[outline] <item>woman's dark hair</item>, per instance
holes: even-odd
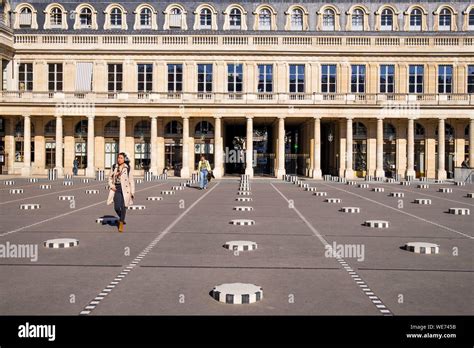
[[[119,153],[118,153],[117,157],[119,156],[123,156],[124,158],[124,163],[127,163],[125,164],[129,165],[130,161],[126,154],[127,153],[121,152]]]

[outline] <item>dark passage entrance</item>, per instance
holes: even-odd
[[[321,122],[321,169],[323,175],[329,174],[330,175],[338,175],[338,157],[335,156],[336,131],[334,122]]]
[[[245,124],[237,124],[236,121],[231,121],[225,124],[225,132],[224,155],[224,166],[226,175],[239,175],[245,173],[245,161],[244,152],[246,137],[246,128]]]

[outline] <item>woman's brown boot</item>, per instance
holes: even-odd
[[[124,226],[123,222],[121,221],[120,220],[118,228],[119,232],[123,232]]]

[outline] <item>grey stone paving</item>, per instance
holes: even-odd
[[[252,202],[237,202],[238,178],[213,181],[207,191],[187,188],[159,201],[146,201],[148,196],[161,196],[160,192],[178,184],[184,180],[138,183],[135,204],[147,206],[145,210],[128,210],[125,232],[120,234],[114,226],[96,224],[96,218],[114,214],[112,206],[105,205],[107,194],[104,182],[92,181],[86,185],[76,178],[73,186],[63,186],[62,181],[29,183],[24,178],[14,178],[15,186],[5,186],[0,179],[0,244],[37,244],[39,255],[36,263],[24,258],[0,258],[0,277],[4,280],[0,289],[0,315],[79,314],[109,285],[108,295],[95,304],[88,315],[165,314],[223,314],[382,315],[376,305],[379,300],[393,315],[465,315],[474,313],[473,270],[474,215],[460,216],[447,213],[450,207],[469,208],[474,213],[474,199],[465,196],[474,190],[474,185],[458,187],[451,183],[433,184],[427,189],[383,183],[371,183],[367,189],[340,183],[306,180],[310,185],[329,194],[323,198],[289,183],[272,179],[251,179]],[[263,300],[250,305],[229,305],[215,301],[209,294],[215,285],[235,282],[252,283],[263,287]],[[363,260],[345,255],[346,269],[334,257],[326,257],[323,240],[330,244],[364,246]],[[440,244],[440,255],[415,254],[399,248],[409,241],[424,241]],[[233,240],[249,240],[258,243],[258,250],[236,254],[224,248],[224,243]],[[47,249],[42,246],[43,241],[53,238],[77,238],[80,242],[78,247],[67,249]],[[367,220],[388,220],[389,229],[373,229],[362,225]],[[228,223],[234,219],[251,219],[257,223],[251,226],[235,226]],[[58,195],[75,195],[75,207],[71,209],[69,201],[58,201]],[[19,210],[19,204],[40,203],[40,210]],[[350,214],[338,211],[342,207],[360,207],[360,213]],[[431,198],[432,205],[413,204],[414,198]],[[377,298],[374,303],[363,291],[365,285]],[[234,206],[252,206],[254,211],[235,211]],[[340,198],[343,202],[334,204],[323,202],[330,197]],[[24,188],[24,194],[8,194],[11,188]],[[390,197],[390,192],[405,192],[405,198]],[[85,189],[100,189],[99,195],[87,195]],[[452,187],[453,193],[437,192],[440,187]],[[52,184],[51,190],[40,190],[40,184]],[[125,274],[117,284],[110,285],[120,273]],[[372,187],[385,187],[384,192],[373,192]],[[146,248],[146,253],[135,259]]]

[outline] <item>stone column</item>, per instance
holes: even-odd
[[[63,177],[64,175],[63,160],[63,120],[61,115],[57,115],[56,118],[56,135],[55,140],[56,144],[55,161],[55,168],[57,172],[57,176],[59,177]]]
[[[447,176],[447,174],[445,168],[445,121],[444,117],[439,119],[438,130],[438,162],[437,175],[437,179],[441,180],[445,180]]]
[[[126,150],[126,116],[124,115],[120,115],[119,117],[120,121],[119,136],[119,152],[125,152]]]
[[[88,115],[88,124],[87,147],[87,161],[86,176],[90,177],[94,177],[95,175],[95,137],[94,122],[95,116],[90,115],[89,117]]]
[[[351,117],[347,118],[346,127],[346,150],[345,175],[344,173],[345,178],[350,179],[354,178],[353,163],[353,121]]]
[[[158,174],[157,167],[157,116],[150,116],[151,120],[151,137],[150,144],[151,148],[150,169],[154,176]]]
[[[24,163],[21,173],[22,176],[30,176],[31,174],[31,120],[30,115],[23,115],[24,121],[23,147]]]
[[[416,177],[416,173],[414,169],[414,121],[413,117],[408,119],[407,138],[408,136],[407,143],[407,168],[406,175],[407,179],[411,177],[412,178],[414,179]]]
[[[213,173],[216,178],[221,178],[223,175],[223,155],[223,141],[221,128],[222,128],[221,116],[214,116],[214,166]]]
[[[278,118],[278,167],[276,173],[276,177],[280,179],[286,174],[285,163],[285,116],[284,118],[283,116]]]
[[[383,135],[383,118],[377,118],[377,125],[376,146],[376,175],[374,175],[378,178],[384,178],[385,176],[385,172],[383,166],[383,146],[384,142]]]
[[[469,166],[470,168],[474,168],[474,118],[471,118],[470,120],[469,133]]]
[[[251,176],[249,177],[253,177],[253,123],[253,116],[248,116],[246,117],[247,121],[247,129],[246,136],[247,136],[246,143],[246,165],[245,174]]]
[[[182,153],[182,168],[180,174],[181,178],[189,178],[190,176],[189,161],[189,117],[185,116],[183,116],[183,125],[182,146],[183,146]]]
[[[321,136],[320,117],[314,117],[314,142],[313,157],[314,155],[313,162],[313,171],[312,175],[313,179],[322,179],[321,162]]]

